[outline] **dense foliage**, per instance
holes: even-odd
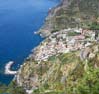
[[[11,84],[7,85],[9,86],[2,84],[0,86],[0,94],[25,94],[25,92],[23,88],[22,87],[18,87],[15,82],[11,82]]]
[[[99,23],[95,22],[94,22],[90,25],[89,26],[91,30],[99,30]]]
[[[67,78],[64,83],[56,82],[58,81],[54,82],[52,83],[54,84],[50,84],[46,83],[45,86],[42,87],[36,90],[35,90],[33,94],[99,94],[99,68],[96,68],[89,64],[93,62],[85,61],[87,63],[80,63],[80,64],[77,69],[74,69],[76,70],[72,72]]]

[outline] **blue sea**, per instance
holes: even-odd
[[[13,76],[9,75],[5,75],[4,72],[4,68],[7,62],[8,63],[9,61],[13,61],[15,62],[12,67],[13,70],[18,70],[19,68],[18,64],[19,65],[23,64],[24,59],[30,54],[32,49],[39,45],[39,43],[44,39],[39,36],[40,35],[35,35],[34,32],[39,30],[40,28],[44,23],[44,21],[46,17],[48,14],[49,8],[51,8],[55,6],[59,3],[59,0],[0,0],[0,82],[5,84],[9,84],[10,82],[13,78]]]

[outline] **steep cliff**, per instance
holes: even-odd
[[[18,73],[15,80],[18,86],[22,86],[26,91],[27,93],[32,94],[91,94],[98,94],[99,84],[99,79],[98,81],[99,73],[99,45],[97,40],[93,39],[94,33],[90,31],[89,30],[87,34],[85,33],[84,35],[80,35],[81,32],[75,32],[77,33],[71,32],[75,29],[67,29],[70,28],[88,28],[91,23],[95,21],[99,18],[99,0],[63,0],[60,5],[50,10],[49,16],[46,18],[45,25],[40,29],[40,33],[44,36],[49,36],[40,45],[29,58],[26,59],[26,60],[18,72]],[[75,44],[76,43],[71,43],[73,38],[76,38],[77,45],[74,49],[68,53],[67,52],[65,53],[64,51],[57,54],[60,51],[55,48],[56,53],[54,54],[53,50],[54,49],[50,49],[53,46],[53,45],[50,45],[50,40],[52,44],[56,43],[55,44],[55,47],[59,46],[59,49],[63,49],[61,48],[65,46],[60,47],[60,45],[65,44],[66,49],[68,45],[73,48],[75,46],[71,46],[71,44]],[[49,56],[47,60],[43,61],[42,59],[40,60],[40,58],[45,58],[46,56],[43,52],[44,52],[46,48],[47,48],[51,50],[48,53],[51,51],[53,55]],[[66,34],[65,39],[63,32],[69,32],[70,33]],[[36,60],[39,56],[42,56],[37,60]],[[81,49],[80,45],[81,43],[82,47]],[[82,38],[80,39],[77,40],[77,38]],[[42,53],[44,54],[43,55],[39,55]],[[57,32],[62,32],[61,34]],[[69,38],[66,40],[67,36]],[[75,31],[79,31],[81,30],[77,30]],[[36,59],[34,57],[36,56]]]
[[[49,16],[46,19],[45,24],[40,31],[43,36],[47,36],[52,32],[53,32],[66,28],[72,28],[76,27],[81,28],[79,27],[88,28],[89,25],[99,17],[99,0],[63,0],[61,4],[55,8],[54,8],[49,12]]]
[[[72,94],[75,92],[76,92],[75,94],[84,94],[81,92],[85,92],[85,94],[90,94],[90,93],[87,92],[98,92],[98,89],[97,89],[99,85],[98,77],[99,73],[99,47],[96,43],[89,47],[84,49],[83,52],[82,56],[80,56],[81,52],[82,51],[77,51],[65,54],[61,54],[50,57],[47,61],[43,61],[39,63],[35,61],[31,58],[27,59],[21,69],[19,71],[17,76],[16,81],[18,85],[18,86],[22,86],[27,92],[29,94]],[[95,89],[95,88],[93,87],[97,87],[95,91],[89,91]],[[93,86],[91,87],[90,88],[90,83]],[[80,58],[85,57],[83,60]],[[97,93],[92,93],[92,94],[96,94]],[[85,77],[88,76],[88,78]],[[89,81],[91,82],[88,82]],[[93,82],[94,81],[96,82]]]

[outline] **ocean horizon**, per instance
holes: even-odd
[[[30,54],[32,49],[38,46],[39,44],[43,39],[40,35],[38,35],[34,34],[34,32],[39,30],[42,26],[44,23],[45,19],[48,14],[49,9],[59,4],[59,0],[38,0],[40,1],[34,0],[0,0],[0,82],[4,84],[9,84],[11,80],[12,80],[14,76],[9,75],[5,75],[4,72],[5,65],[10,61],[14,61],[15,62],[12,67],[13,70],[18,70],[23,63],[26,57]]]

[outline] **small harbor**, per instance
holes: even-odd
[[[15,63],[12,61],[10,61],[6,64],[5,69],[5,74],[8,75],[14,75],[18,72],[16,71],[11,70],[11,66]]]

